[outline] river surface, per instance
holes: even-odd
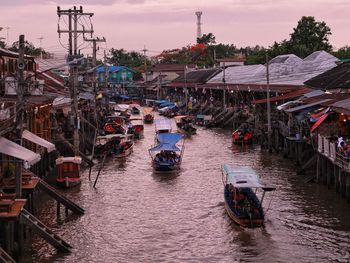
[[[94,189],[88,179],[88,172],[84,172],[82,187],[63,192],[70,198],[86,210],[85,216],[70,215],[66,218],[62,210],[61,222],[57,223],[55,202],[51,198],[44,196],[37,207],[36,215],[57,234],[74,247],[71,254],[57,254],[56,250],[39,238],[34,238],[32,257],[31,262],[350,262],[350,210],[348,204],[331,190],[322,185],[305,184],[302,175],[296,175],[294,163],[280,156],[263,152],[257,147],[231,146],[230,132],[226,130],[198,128],[198,133],[185,141],[185,151],[181,171],[171,175],[157,174],[153,172],[148,150],[154,141],[154,124],[145,124],[145,138],[136,142],[133,153],[123,161],[112,159],[108,160]],[[277,188],[275,192],[266,194],[263,206],[267,212],[265,227],[252,229],[242,228],[233,223],[226,213],[223,200],[223,184],[221,178],[221,167],[223,163],[252,166],[261,176],[264,182]],[[98,166],[94,166],[91,180],[95,179]]]

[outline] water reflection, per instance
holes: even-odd
[[[247,146],[231,145],[230,131],[215,129],[211,130],[199,128],[198,134],[186,139],[184,157],[181,170],[168,174],[161,174],[153,172],[147,149],[154,143],[154,125],[145,125],[145,138],[135,143],[134,152],[125,160],[108,159],[94,190],[92,186],[98,170],[98,166],[94,167],[92,173],[92,182],[88,182],[88,170],[84,176],[81,189],[73,189],[67,192],[67,196],[86,209],[86,213],[83,217],[70,216],[58,224],[55,215],[55,202],[45,197],[38,208],[38,216],[74,247],[73,253],[66,255],[57,255],[55,250],[38,238],[33,245],[33,262],[51,262],[55,261],[68,262],[315,262],[346,262],[347,254],[350,248],[350,214],[347,203],[332,191],[327,190],[323,185],[305,184],[302,176],[296,175],[294,163],[280,156],[263,152],[257,146]],[[277,191],[266,195],[264,205],[267,212],[265,226],[257,229],[246,229],[234,224],[226,214],[223,199],[223,189],[220,166],[224,163],[253,166],[266,183],[277,187]]]

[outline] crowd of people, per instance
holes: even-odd
[[[157,153],[154,160],[157,162],[163,162],[167,163],[174,164],[178,163],[180,161],[180,157],[175,153],[177,152],[171,151],[162,151],[158,153]]]

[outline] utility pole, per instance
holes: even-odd
[[[94,13],[84,13],[81,5],[78,10],[75,5],[74,8],[66,10],[61,10],[60,7],[57,7],[57,14],[59,18],[62,16],[68,16],[68,30],[62,30],[58,27],[59,37],[61,33],[68,33],[69,43],[69,52],[68,61],[74,61],[81,57],[78,53],[78,33],[83,33],[81,34],[90,33],[92,37],[93,29],[87,30],[82,26],[82,29],[78,29],[78,20],[82,17],[87,16],[92,17]],[[74,132],[73,136],[74,146],[74,154],[79,156],[79,145],[80,147],[79,138],[79,130],[78,132],[79,124],[78,94],[77,85],[78,87],[78,70],[79,62],[71,64],[73,65],[70,68],[70,79],[69,79],[71,91],[71,97],[73,101],[72,107],[74,119]],[[73,31],[72,28],[72,20],[73,22]]]
[[[225,62],[223,62],[223,78],[222,80],[224,85],[223,90],[223,100],[224,110],[226,110],[226,78],[225,71],[226,67],[225,66]]]
[[[37,38],[39,39],[40,43],[40,59],[42,60],[43,59],[42,44],[42,40],[45,38],[42,37]]]
[[[96,95],[97,91],[96,82],[96,75],[97,57],[97,43],[100,42],[105,42],[106,40],[104,37],[101,39],[97,37],[98,38],[94,38],[90,39],[84,38],[85,41],[94,43],[93,44],[93,53],[92,58],[93,76],[93,82],[94,100],[93,99],[94,107],[94,116],[96,124],[96,127],[98,127],[98,122],[96,108]]]
[[[266,54],[266,77],[267,83],[266,81],[267,95],[267,115],[268,133],[268,149],[271,153],[272,150],[271,143],[271,135],[272,131],[271,126],[271,112],[270,95],[269,70],[269,61],[268,54]]]
[[[103,37],[101,40],[98,36],[97,38],[92,38],[90,39],[84,38],[84,41],[91,42],[93,43],[93,51],[92,60],[93,58],[92,65],[94,67],[96,67],[97,63],[97,43],[102,42],[106,42],[106,39]]]
[[[105,68],[104,75],[104,83],[106,89],[108,86],[109,73],[109,69],[107,63],[107,57],[106,50],[104,50],[104,68],[105,66],[104,70]]]
[[[146,57],[146,52],[149,50],[147,50],[145,45],[144,44],[144,49],[142,50],[144,55],[144,65],[145,79],[146,77],[146,73],[147,69],[146,71],[147,66]]]
[[[185,95],[186,111],[186,115],[188,111],[188,99],[187,84],[187,65],[185,65],[184,70],[184,76],[185,88],[184,86]]]
[[[18,71],[18,83],[17,94],[18,98],[17,115],[16,121],[17,123],[18,133],[17,135],[21,145],[22,143],[22,137],[24,110],[24,96],[25,90],[24,73],[25,65],[24,58],[25,42],[24,35],[19,35],[19,48]],[[20,159],[16,159],[16,168],[15,187],[16,197],[21,199],[22,195],[22,171]]]

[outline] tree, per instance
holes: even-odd
[[[290,40],[286,42],[287,46],[286,51],[290,53],[293,53],[303,58],[307,56],[316,51],[323,50],[329,52],[333,49],[330,43],[328,38],[331,33],[331,29],[327,26],[325,22],[317,22],[314,17],[310,16],[303,16],[298,22],[297,28],[293,28],[293,33],[289,36],[291,36]]]
[[[350,48],[349,46],[345,46],[339,49],[335,52],[333,52],[333,55],[339,59],[350,59]]]
[[[113,48],[110,50],[111,54],[111,58],[109,59],[109,63],[122,66],[126,66],[132,68],[139,67],[143,65],[144,65],[146,59],[146,64],[149,66],[150,62],[145,56],[140,53],[134,51],[128,52],[126,50],[122,49],[115,49]]]
[[[6,43],[4,41],[0,40],[0,48],[5,48],[6,47]]]
[[[41,55],[41,51],[43,55],[45,57],[46,57],[50,55],[49,52],[45,51],[45,50],[40,48],[36,48],[32,43],[28,42],[26,42],[25,48],[25,52],[23,52],[27,55],[37,57]],[[19,41],[15,41],[9,49],[10,50],[15,52],[19,52]]]
[[[203,34],[203,36],[199,38],[197,38],[197,43],[200,44],[211,45],[216,43],[215,40],[215,36],[211,33],[207,33],[209,34]]]

